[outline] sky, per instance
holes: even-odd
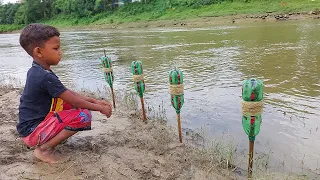
[[[18,0],[0,0],[1,1],[5,4],[10,2],[13,3],[17,1]]]

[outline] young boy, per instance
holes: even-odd
[[[89,110],[98,111],[110,118],[112,111],[112,107],[109,102],[98,100],[81,95],[67,88],[63,85],[55,74],[51,71],[50,66],[57,65],[61,59],[62,52],[60,48],[60,32],[55,28],[47,25],[39,24],[31,24],[24,28],[20,36],[20,44],[24,49],[33,59],[33,63],[27,74],[26,84],[20,100],[19,113],[19,121],[17,129],[24,142],[30,147],[36,147],[33,155],[44,162],[53,163],[63,162],[64,158],[52,149],[77,132],[91,129],[91,114]]]

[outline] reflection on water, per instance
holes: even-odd
[[[302,161],[305,169],[311,169],[315,171],[318,167],[320,140],[320,132],[318,131],[320,111],[320,50],[319,21],[297,22],[258,23],[204,28],[149,29],[109,30],[87,30],[62,32],[62,45],[64,53],[63,61],[53,70],[59,75],[63,82],[94,90],[106,85],[101,72],[98,58],[102,55],[104,47],[113,59],[115,78],[114,86],[116,91],[133,91],[130,69],[131,60],[139,59],[143,62],[147,87],[145,95],[145,102],[156,106],[164,102],[170,124],[175,124],[175,115],[174,108],[170,107],[167,76],[171,67],[178,66],[185,72],[185,104],[182,111],[183,128],[188,129],[193,129],[205,127],[211,135],[227,134],[235,138],[239,149],[246,153],[248,144],[246,136],[242,129],[241,122],[241,81],[250,77],[257,77],[263,79],[265,83],[265,99],[266,103],[261,131],[257,138],[255,147],[258,154],[270,153],[273,164],[279,164],[285,160],[288,170],[296,171],[301,167]],[[18,34],[1,34],[0,39],[0,66],[1,74],[10,75],[24,81],[26,72],[31,63],[31,59],[18,45]]]

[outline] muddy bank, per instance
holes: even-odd
[[[217,16],[199,16],[196,18],[190,18],[182,20],[157,20],[146,22],[143,21],[139,22],[134,22],[119,24],[97,24],[93,23],[85,27],[88,28],[116,28],[114,29],[121,28],[149,28],[170,27],[168,28],[177,27],[204,27],[217,25],[234,24],[240,23],[261,22],[288,21],[297,20],[305,20],[320,19],[320,11],[316,10],[315,11],[303,12],[295,12],[285,13],[269,12],[258,14],[239,15]],[[69,29],[65,28],[61,27],[63,29]]]

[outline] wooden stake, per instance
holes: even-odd
[[[113,87],[111,87],[112,96],[113,102],[113,106],[115,110],[116,108],[115,99]]]
[[[181,113],[177,114],[178,122],[178,130],[180,143],[182,143],[182,136],[181,123],[180,118],[180,114]]]
[[[106,58],[106,50],[104,48],[104,55]]]
[[[146,115],[144,105],[144,101],[143,97],[140,97],[142,107],[143,117],[143,121],[146,121]]]
[[[249,157],[248,172],[248,179],[252,179],[252,175],[253,159],[254,145],[254,141],[249,141]]]

